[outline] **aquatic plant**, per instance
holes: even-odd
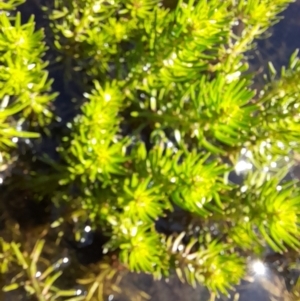
[[[12,11],[20,1],[11,1],[0,5],[0,48],[1,56],[0,97],[2,101],[0,137],[0,152],[7,158],[18,137],[35,138],[40,131],[53,138],[53,125],[61,128],[57,160],[48,154],[33,156],[46,168],[38,168],[33,164],[26,165],[28,170],[16,187],[13,176],[7,181],[15,190],[26,189],[35,200],[47,199],[58,214],[47,227],[58,230],[59,241],[69,244],[78,254],[87,248],[88,235],[98,233],[98,272],[89,272],[77,282],[89,286],[85,300],[96,300],[103,297],[102,285],[125,271],[149,273],[157,279],[171,276],[174,271],[180,279],[192,285],[204,285],[214,294],[228,294],[249,271],[249,261],[256,259],[266,260],[266,250],[286,256],[300,248],[299,210],[300,198],[298,181],[290,177],[291,170],[297,163],[300,139],[299,90],[300,65],[297,50],[291,55],[289,64],[277,72],[270,62],[263,87],[258,92],[252,88],[257,77],[249,71],[248,54],[255,46],[255,41],[280,19],[279,15],[292,0],[221,1],[217,0],[162,1],[154,0],[56,0],[51,3],[40,3],[41,12],[47,20],[45,30],[35,29],[33,17],[21,25],[21,14]],[[62,73],[64,90],[74,101],[75,118],[64,123],[64,116],[59,116],[50,103],[59,96],[53,89],[47,70]],[[35,264],[27,263],[31,281],[27,288],[30,293],[37,294],[47,288],[47,300],[61,299],[52,283],[61,273],[34,280]],[[1,266],[3,273],[10,261],[27,262],[16,242],[3,242],[1,257],[12,249],[12,257],[5,257]],[[24,122],[31,132],[22,132],[17,126]],[[3,290],[19,287],[20,283],[16,281]],[[44,241],[36,244],[40,252]],[[61,208],[67,208],[68,214],[62,213]],[[79,295],[70,300],[81,300]],[[49,47],[48,56],[42,57]]]
[[[44,34],[42,30],[35,31],[35,25],[33,16],[26,24],[21,24],[21,17],[20,13],[15,14],[14,8],[25,1],[1,1],[0,6],[0,74],[0,97],[1,101],[0,120],[0,171],[6,167],[5,160],[8,160],[9,153],[7,148],[14,147],[19,138],[35,138],[40,135],[36,132],[30,132],[22,130],[22,126],[34,128],[38,125],[43,126],[49,123],[52,115],[49,105],[52,100],[56,97],[57,93],[51,93],[51,85],[52,81],[48,79],[47,62],[42,59],[47,49],[44,40]]]

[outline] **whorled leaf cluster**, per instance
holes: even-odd
[[[29,128],[35,128],[39,125],[44,126],[49,123],[52,117],[52,113],[49,109],[50,102],[56,97],[57,93],[51,92],[51,85],[52,81],[48,78],[47,63],[43,58],[47,47],[44,41],[44,34],[42,30],[35,30],[35,25],[33,16],[26,24],[21,24],[21,14],[15,12],[16,6],[21,4],[25,1],[0,1],[0,93],[1,104],[0,109],[0,163],[5,165],[8,156],[7,147],[14,147],[18,137],[23,138],[31,138],[38,137],[39,134],[22,130],[22,126]]]

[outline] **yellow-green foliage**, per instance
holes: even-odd
[[[35,26],[34,19],[30,18],[26,24],[21,24],[21,17],[20,13],[15,14],[13,10],[18,5],[25,1],[1,1],[0,6],[0,98],[1,102],[0,113],[0,157],[7,157],[7,152],[1,153],[9,147],[13,147],[15,143],[11,138],[16,137],[31,138],[38,137],[38,133],[32,133],[21,131],[23,121],[31,122],[34,126],[36,122],[43,126],[50,122],[51,114],[49,107],[49,102],[55,98],[56,93],[49,93],[51,88],[51,82],[48,78],[48,72],[46,71],[47,63],[43,60],[43,56],[47,48],[44,41],[44,34],[42,30],[36,31]]]
[[[14,124],[18,118],[47,126],[51,115],[48,105],[54,98],[43,55],[46,50],[45,39],[49,40],[65,75],[65,83],[75,83],[85,92],[76,98],[84,101],[79,114],[67,125],[69,134],[62,138],[59,148],[60,162],[50,162],[54,174],[38,175],[32,180],[44,184],[45,191],[38,190],[59,203],[83,209],[94,227],[103,230],[109,239],[104,248],[106,253],[117,257],[120,266],[131,271],[151,273],[157,278],[167,277],[175,270],[180,279],[192,285],[203,284],[213,293],[226,293],[239,282],[247,270],[247,256],[261,256],[267,245],[277,252],[300,249],[299,209],[300,201],[299,186],[296,181],[287,181],[285,177],[300,147],[299,80],[300,65],[297,50],[291,56],[289,65],[277,73],[271,63],[267,83],[259,93],[251,88],[255,75],[248,73],[247,52],[254,48],[256,39],[279,20],[278,16],[292,0],[223,0],[178,0],[170,6],[159,0],[56,0],[43,10],[50,24],[49,37],[41,30],[35,31],[33,18],[21,26],[19,13],[12,17],[2,12],[0,19],[0,97],[3,106],[0,115],[0,146],[13,146],[12,138],[33,135],[19,132]],[[155,226],[158,219],[166,216],[179,207],[181,214],[177,221],[186,229],[180,233],[159,233]],[[242,184],[232,183],[228,176],[234,169],[243,174]],[[92,298],[98,287],[101,276],[91,287],[87,297]],[[243,33],[238,36],[234,34],[234,27],[243,23]]]

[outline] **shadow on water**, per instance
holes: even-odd
[[[272,29],[272,36],[266,40],[259,41],[257,50],[250,61],[252,70],[257,70],[262,66],[267,67],[267,61],[272,61],[276,68],[286,64],[290,55],[300,44],[298,36],[300,25],[299,19],[300,11],[300,0],[299,0],[287,9],[284,14],[285,18]],[[132,291],[131,298],[110,295],[107,300],[112,301],[141,300],[138,294],[133,293],[138,289],[145,291],[153,301],[203,301],[207,301],[209,296],[207,290],[200,286],[194,289],[187,285],[182,283],[174,276],[168,281],[154,281],[149,275],[129,273],[123,279],[121,283],[122,289]],[[83,91],[73,83],[69,83],[67,89],[64,83],[64,74],[60,68],[54,70],[49,67],[49,77],[54,79],[53,90],[61,93],[54,103],[55,113],[61,120],[53,124],[51,130],[53,137],[44,136],[42,141],[38,141],[33,145],[34,153],[39,154],[45,152],[55,159],[57,155],[55,149],[62,134],[60,129],[78,113],[80,105],[80,99],[74,100],[74,95],[82,95]],[[17,191],[19,202],[9,203],[7,209],[12,218],[18,221],[21,227],[34,227],[51,222],[52,211],[51,204],[47,199],[39,200],[39,206],[35,201],[35,196],[28,195],[26,191]],[[243,283],[236,288],[240,301],[264,301],[271,300],[284,301],[289,300],[283,278],[270,270],[268,276],[256,279],[253,283]],[[98,261],[102,253],[102,246],[106,240],[102,233],[96,232],[87,237],[85,243],[78,245],[70,240],[65,242],[65,247],[75,252],[77,259],[81,264],[86,265]],[[20,9],[24,23],[33,13],[38,27],[43,27],[47,24],[39,8],[39,0],[28,0]],[[236,182],[242,181],[237,175],[231,174],[231,181]],[[56,54],[50,49],[45,56],[50,59]],[[162,221],[157,227],[163,229],[164,225]],[[5,301],[18,299],[10,296]],[[232,294],[231,300],[235,300],[236,295]]]

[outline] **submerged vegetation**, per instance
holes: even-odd
[[[251,272],[251,263],[260,260],[273,268],[275,262],[284,263],[279,267],[285,275],[297,267],[300,244],[300,186],[292,172],[299,159],[300,133],[300,64],[297,50],[292,54],[288,65],[277,72],[271,62],[262,89],[254,90],[255,74],[249,71],[248,54],[255,46],[255,40],[263,37],[266,31],[279,20],[279,15],[292,0],[188,0],[169,1],[151,0],[62,0],[34,2],[43,18],[40,25],[31,17],[25,21],[20,9],[26,0],[0,1],[0,185],[0,285],[4,294],[25,293],[27,300],[100,300],[120,291],[118,284],[127,272],[149,273],[157,279],[170,277],[175,273],[180,280],[193,286],[204,285],[213,295],[229,294],[236,285]],[[296,299],[299,284],[293,287]],[[148,298],[143,292],[136,292],[140,297]]]

